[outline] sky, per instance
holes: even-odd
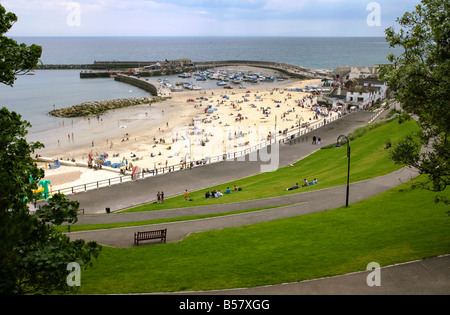
[[[76,1],[62,0],[0,0],[0,4],[9,12],[15,13],[18,17],[18,21],[8,33],[8,36],[333,36],[385,36],[384,32],[386,28],[396,25],[396,19],[413,10],[420,0],[235,0],[80,0]]]

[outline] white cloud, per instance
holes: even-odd
[[[190,35],[227,35],[231,36],[260,35],[269,35],[273,36],[291,34],[301,36],[311,34],[300,30],[314,25],[319,33],[327,33],[331,36],[356,34],[363,35],[365,31],[371,35],[378,32],[380,37],[384,35],[384,28],[358,29],[355,24],[366,20],[368,13],[366,6],[371,0],[364,1],[358,0],[127,0],[2,0],[2,4],[8,11],[16,13],[19,19],[11,31],[15,35],[30,35],[35,36],[94,35],[98,36],[107,35],[162,35],[173,35],[177,36]],[[375,0],[380,2],[383,22],[392,25],[396,17],[403,15],[404,11],[412,9],[411,1],[417,3],[421,0]],[[80,27],[68,27],[66,20],[69,13],[68,6],[72,2],[80,4],[81,22]]]

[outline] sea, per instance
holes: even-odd
[[[205,61],[235,60],[272,61],[298,65],[313,70],[334,69],[340,66],[369,66],[388,63],[386,56],[390,54],[401,54],[399,48],[391,48],[383,37],[206,37],[13,37],[19,43],[42,45],[43,51],[41,58],[43,64],[60,65],[91,64],[95,61],[155,61],[188,58],[194,62]],[[67,107],[88,101],[122,98],[150,96],[148,92],[127,84],[107,78],[80,79],[80,70],[37,70],[26,75],[19,75],[13,87],[0,84],[0,106],[5,107],[22,115],[22,119],[29,121],[32,126],[28,132],[39,132],[56,128],[62,121],[47,114],[53,109]]]

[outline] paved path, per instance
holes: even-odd
[[[167,223],[102,230],[75,232],[69,233],[72,239],[82,238],[88,241],[95,241],[104,245],[124,248],[133,246],[133,236],[135,231],[141,231],[168,228],[167,242],[174,242],[179,241],[191,233],[252,224],[311,213],[336,208],[345,205],[345,199],[346,185],[314,191],[299,193],[278,197],[217,205],[156,211],[118,214],[80,216],[78,224],[96,224],[138,221],[217,213],[221,213],[255,208],[264,207],[275,207],[290,204],[287,206],[251,212],[194,220]],[[361,201],[397,186],[417,176],[417,172],[408,168],[404,168],[398,171],[382,176],[350,184],[350,203]],[[154,243],[159,241],[148,241]]]
[[[204,295],[252,295],[256,296],[263,295],[448,295],[450,292],[450,255],[443,255],[443,256],[388,266],[380,268],[379,272],[380,286],[370,286],[366,283],[368,277],[373,280],[372,270],[331,277],[277,285],[273,285],[250,288],[243,288],[227,290],[169,293],[183,295],[187,294]],[[272,305],[274,309],[283,309],[284,305]],[[271,297],[266,297],[269,301]]]

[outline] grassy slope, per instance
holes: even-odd
[[[347,174],[347,165],[346,146],[339,149],[333,148],[320,150],[296,163],[293,167],[283,167],[274,172],[264,173],[194,192],[190,192],[189,197],[195,200],[191,202],[184,201],[184,195],[166,199],[164,204],[149,204],[126,210],[125,212],[146,211],[193,206],[198,206],[264,198],[289,194],[346,184]],[[390,138],[393,144],[405,135],[418,128],[415,122],[412,120],[402,124],[393,121],[370,131],[362,137],[350,142],[351,150],[351,172],[350,181],[354,182],[386,174],[401,168],[386,157],[385,142]],[[204,199],[205,191],[219,189],[224,193],[228,186],[232,189],[236,185],[243,188],[242,192],[233,192],[220,198],[212,199]],[[310,181],[314,178],[318,178],[319,184],[297,190],[285,191],[297,182],[301,185],[305,177]]]

